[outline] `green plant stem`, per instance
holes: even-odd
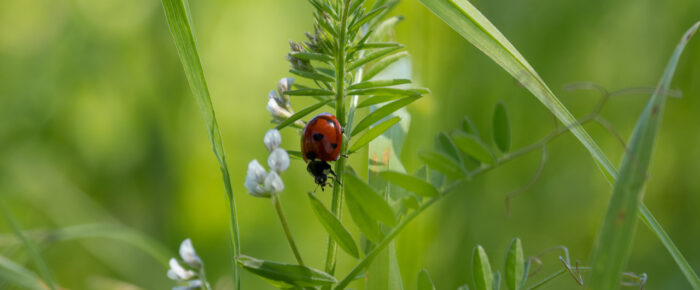
[[[342,16],[340,26],[341,31],[339,32],[335,60],[336,78],[336,116],[341,126],[346,126],[345,105],[345,68],[346,46],[348,10],[350,0],[345,0],[342,9]],[[343,192],[342,187],[338,185],[342,183],[342,177],[344,173],[345,162],[345,158],[341,157],[336,161],[335,170],[337,180],[333,186],[333,191],[331,203],[331,212],[337,217],[339,221],[342,221],[342,200]],[[327,252],[325,264],[325,270],[328,274],[333,275],[335,270],[336,263],[337,245],[329,235]],[[348,142],[347,138],[343,138],[343,142],[341,142],[341,152],[347,155]]]
[[[38,250],[32,241],[31,241],[24,235],[20,226],[14,218],[10,210],[2,199],[0,199],[0,212],[2,212],[4,218],[11,229],[27,250],[34,264],[43,277],[44,281],[50,289],[55,290],[56,288],[50,269],[42,258]]]
[[[284,214],[277,194],[273,194],[271,198],[279,218],[287,239],[297,261],[299,265],[304,266],[303,261],[299,252],[287,223],[286,218]]]

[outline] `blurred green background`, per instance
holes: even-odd
[[[228,216],[220,173],[169,33],[159,1],[125,0],[5,0],[0,7],[0,193],[25,229],[47,229],[100,222],[117,222],[139,230],[175,251],[182,239],[190,237],[206,265],[211,282],[223,288],[230,287]],[[505,213],[504,196],[527,182],[538,166],[539,153],[532,153],[476,179],[414,221],[397,240],[397,252],[406,289],[414,289],[417,271],[426,267],[439,289],[452,289],[471,281],[471,252],[476,243],[485,246],[495,268],[502,271],[504,253],[512,237],[521,236],[528,256],[554,246],[566,244],[574,258],[586,262],[603,217],[611,189],[584,148],[568,134],[551,143],[547,165],[534,186],[512,202],[510,216]],[[598,97],[595,92],[567,92],[561,88],[571,82],[591,81],[613,90],[634,86],[654,86],[682,33],[700,18],[700,2],[689,0],[665,1],[631,1],[478,0],[472,1],[513,43],[575,115],[582,116],[591,110]],[[303,40],[303,32],[311,30],[311,6],[305,1],[191,1],[194,22],[204,68],[226,146],[239,213],[243,254],[290,263],[294,261],[269,200],[250,197],[242,186],[248,161],[267,159],[262,137],[271,126],[266,108],[267,94],[287,72],[288,40]],[[432,147],[435,133],[458,128],[464,115],[469,115],[488,138],[493,106],[503,100],[512,120],[513,148],[520,148],[546,135],[553,127],[550,113],[511,77],[414,0],[402,2],[393,13],[406,16],[394,35],[411,52],[415,82],[432,90],[433,94],[408,107],[412,115],[411,129],[402,156],[409,172],[421,166],[415,152]],[[653,160],[645,201],[695,269],[700,269],[700,220],[696,214],[700,203],[700,133],[700,39],[690,42],[681,60],[672,87],[682,90],[685,97],[669,101]],[[105,276],[153,290],[172,287],[163,264],[129,245],[103,238],[51,244],[43,252],[60,285],[73,289],[101,289]],[[315,187],[302,162],[293,160],[291,169],[283,175],[287,187],[281,198],[291,227],[307,263],[322,269],[327,236],[311,212],[305,193]],[[628,270],[649,273],[648,289],[687,289],[688,284],[664,248],[644,225],[639,225]],[[615,97],[602,113],[627,139],[648,95]],[[617,140],[598,125],[586,127],[616,164],[624,150]],[[31,266],[24,251],[12,243],[6,222],[0,222],[0,254]],[[556,254],[545,255],[543,271],[532,279],[538,280],[561,267]],[[271,289],[263,280],[244,272],[243,283],[246,289]],[[283,147],[298,151],[299,137],[294,130],[283,131]],[[570,277],[562,276],[545,289],[575,289]],[[341,251],[337,273],[342,276],[353,266],[353,260]],[[303,100],[293,103],[297,110],[310,102]]]

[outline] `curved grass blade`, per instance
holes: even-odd
[[[434,290],[436,289],[431,278],[430,277],[427,271],[428,270],[423,269],[418,275],[417,286],[417,290]]]
[[[404,47],[398,46],[400,47],[390,47],[374,51],[350,63],[347,69],[349,71],[355,70],[361,66],[370,62],[377,60],[394,52]],[[367,79],[369,78],[364,78]]]
[[[237,260],[239,265],[250,272],[263,278],[275,286],[284,289],[298,287],[309,287],[331,285],[337,282],[334,277],[322,271],[304,266],[281,263],[253,258],[242,254]]]
[[[309,89],[305,89],[289,90],[284,92],[285,95],[292,96],[331,96],[336,95],[332,92],[327,90],[319,89],[307,88]]]
[[[429,197],[435,197],[439,195],[438,190],[429,183],[416,177],[397,172],[391,171],[384,171],[379,174],[382,178],[392,183],[393,184],[422,196]]]
[[[298,120],[302,118],[316,110],[333,101],[335,100],[331,99],[328,99],[323,101],[322,101],[313,105],[303,109],[297,112],[276,126],[277,129],[280,130],[292,124]]]
[[[522,241],[518,238],[514,238],[510,244],[506,254],[505,273],[505,279],[508,289],[513,290],[518,290],[523,288],[526,277],[524,256],[522,246]]]
[[[17,237],[22,243],[31,258],[34,265],[38,270],[47,286],[51,289],[57,289],[50,269],[42,257],[33,241],[29,239],[24,235],[20,226],[17,222],[2,198],[0,198],[0,211],[8,225]]]
[[[36,274],[31,271],[12,261],[1,255],[0,256],[0,282],[1,280],[0,286],[5,287],[1,284],[8,283],[22,287],[22,289],[30,289],[43,290],[47,289],[45,285]]]
[[[312,193],[308,193],[311,206],[316,216],[331,237],[337,242],[339,246],[354,258],[359,258],[359,253],[357,247],[351,235],[338,219],[325,207],[321,201],[316,198]]]
[[[524,58],[488,19],[481,14],[473,5],[466,0],[419,0],[429,9],[457,32],[487,55],[522,84],[550,110],[566,127],[571,128],[572,132],[588,151],[610,184],[614,184],[617,177],[617,170],[600,148],[582,127],[577,125],[576,121],[569,111],[565,108],[535,71]],[[661,241],[695,290],[700,289],[700,280],[685,258],[646,206],[640,203],[639,207],[640,217]]]
[[[477,245],[474,250],[473,253],[472,268],[473,266],[473,276],[475,289],[480,290],[492,290],[494,277],[487,254],[481,246]]]
[[[386,225],[392,226],[396,225],[396,220],[394,212],[385,199],[367,184],[354,174],[350,173],[344,174],[346,195],[353,197],[370,217],[380,221]]]
[[[358,108],[366,107],[383,103],[403,98],[405,96],[395,95],[376,95],[378,96],[373,96],[366,99],[358,104],[357,107]]]
[[[408,56],[408,52],[404,51],[401,51],[394,54],[385,57],[375,63],[369,68],[367,69],[362,77],[362,80],[369,80],[381,72],[392,64],[398,61],[403,58]]]
[[[413,102],[421,97],[420,95],[415,95],[400,99],[391,103],[385,105],[372,112],[363,118],[355,127],[352,132],[352,136],[353,136],[367,128],[371,125],[403,107]]]
[[[622,163],[619,176],[615,184],[610,202],[603,225],[592,256],[592,272],[590,282],[586,285],[586,289],[614,289],[620,284],[621,274],[626,266],[636,226],[636,216],[638,212],[638,204],[643,198],[644,187],[651,157],[659,129],[666,100],[666,95],[681,54],[687,42],[700,25],[700,21],[687,31],[676,48],[664,72],[655,92],[651,97],[637,122]],[[700,285],[692,285],[697,289]]]
[[[393,86],[397,85],[408,84],[412,81],[408,79],[390,79],[388,80],[378,80],[366,81],[351,85],[347,88],[348,90],[363,89],[383,87]]]
[[[474,135],[469,134],[464,132],[458,131],[452,136],[454,142],[459,149],[463,152],[474,158],[482,163],[489,164],[493,164],[495,159],[492,152],[488,148],[479,138]]]
[[[375,126],[368,130],[361,136],[351,145],[349,149],[351,153],[359,150],[365,146],[370,142],[376,138],[381,135],[400,121],[400,117],[396,116],[385,121]]]
[[[234,195],[222,139],[215,113],[199,56],[195,38],[191,25],[190,13],[186,0],[161,0],[170,30],[192,92],[199,107],[201,115],[204,119],[210,141],[220,166],[229,206],[231,225],[230,232],[232,248],[232,259],[240,255],[240,247],[236,209]],[[240,279],[239,270],[234,264],[233,271],[234,289],[240,289]]]
[[[440,153],[428,151],[419,152],[419,158],[428,165],[429,168],[437,171],[444,174],[448,177],[454,179],[458,179],[464,177],[465,174],[459,165],[448,157]]]
[[[492,133],[494,142],[497,146],[500,151],[504,153],[509,151],[510,147],[510,127],[506,109],[504,104],[500,102],[496,105],[493,116]]]

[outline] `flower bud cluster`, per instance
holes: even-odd
[[[289,156],[285,149],[280,147],[281,141],[281,136],[279,130],[272,129],[267,131],[263,139],[264,143],[270,154],[267,162],[270,169],[269,174],[265,169],[257,160],[252,160],[248,165],[248,169],[244,185],[250,194],[257,197],[270,197],[274,194],[281,192],[284,188],[284,184],[280,176],[280,174],[288,169],[290,162]]]
[[[173,290],[178,290],[201,289],[207,281],[202,274],[204,265],[200,257],[196,253],[192,244],[191,240],[188,238],[181,243],[179,250],[180,257],[186,266],[184,268],[176,258],[171,258],[169,262],[170,269],[166,272],[168,277],[173,280],[179,282],[180,286],[173,287]]]

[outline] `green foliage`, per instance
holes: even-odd
[[[318,219],[329,234],[339,245],[344,250],[353,257],[358,258],[359,254],[357,247],[351,235],[338,219],[330,212],[316,196],[309,192],[308,194],[312,209]]]
[[[380,176],[384,179],[393,184],[401,187],[408,191],[422,196],[429,197],[435,197],[439,195],[438,190],[429,183],[413,176],[407,175],[402,173],[390,171],[380,172]]]
[[[427,271],[427,270],[424,269],[420,272],[419,273],[417,283],[417,290],[434,290],[436,289],[431,278],[430,277]]]
[[[472,263],[473,275],[475,289],[480,290],[492,290],[494,283],[494,276],[490,264],[489,259],[484,249],[479,245],[473,249]]]
[[[621,279],[621,275],[627,263],[636,226],[636,219],[638,204],[642,199],[650,160],[666,101],[666,95],[681,54],[690,38],[700,26],[699,21],[685,33],[670,60],[655,92],[651,97],[637,122],[623,160],[620,172],[613,189],[613,193],[599,237],[594,250],[592,260],[593,272],[591,276],[590,283],[586,285],[586,289],[612,289],[618,287]],[[693,278],[694,274],[690,268],[683,270],[694,289],[700,288],[700,280]]]
[[[384,118],[390,114],[402,108],[415,101],[422,96],[419,95],[415,95],[407,97],[395,101],[385,105],[372,112],[365,117],[355,126],[352,135],[353,137],[363,130],[367,129],[371,125],[380,120]]]
[[[521,240],[518,238],[514,238],[511,242],[506,254],[505,272],[505,279],[508,289],[513,290],[518,290],[523,288],[528,275],[525,270],[525,263]]]
[[[353,153],[361,149],[368,144],[373,140],[388,130],[393,126],[398,123],[401,119],[398,117],[393,117],[376,125],[370,129],[366,131],[363,135],[356,139],[356,140],[350,147],[349,152]]]
[[[497,146],[501,152],[507,152],[510,148],[510,128],[509,121],[507,113],[505,106],[501,101],[496,106],[494,110],[493,117],[493,138],[494,142]]]
[[[477,136],[467,133],[457,131],[452,137],[456,145],[461,151],[470,156],[474,158],[480,162],[486,164],[494,164],[495,158],[493,154],[489,149]]]
[[[347,198],[357,201],[362,210],[362,211],[354,214],[351,209],[351,215],[359,215],[363,213],[369,216],[371,219],[379,221],[386,225],[392,226],[396,225],[396,220],[394,212],[385,199],[372,188],[353,173],[346,173],[344,176]]]
[[[310,287],[327,285],[331,285],[337,282],[334,277],[322,271],[304,266],[286,264],[270,261],[262,260],[243,255],[237,259],[239,265],[243,268],[253,273],[262,277],[273,285],[280,288],[303,287]]]
[[[277,125],[276,129],[280,130],[292,124],[298,120],[306,116],[312,112],[326,105],[332,101],[334,101],[330,99],[316,103],[316,104],[303,109],[297,112]]]
[[[423,151],[419,153],[419,158],[428,165],[430,169],[433,169],[438,171],[453,179],[458,179],[464,176],[463,170],[457,162],[442,154],[437,152]]]

